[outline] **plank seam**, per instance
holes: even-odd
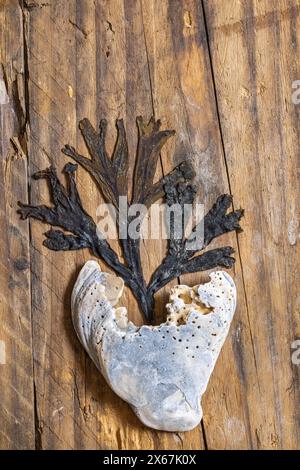
[[[232,196],[232,191],[228,164],[226,156],[225,146],[222,128],[221,121],[217,91],[216,83],[213,66],[212,57],[210,46],[210,40],[208,27],[206,14],[205,9],[204,0],[201,0],[206,38],[209,61],[212,81],[213,93],[215,102],[216,114],[220,137],[222,151],[226,174],[228,183],[228,187],[230,195]],[[247,317],[251,346],[253,354],[255,369],[258,378],[258,372],[257,363],[254,345],[253,335],[251,327],[249,311],[249,306],[246,288],[244,273],[243,262],[242,260],[238,233],[236,231],[235,234],[237,245],[237,253],[239,260],[241,268],[241,276],[244,293]],[[250,432],[249,436],[251,448],[253,448],[252,436]],[[233,199],[232,200],[232,205],[234,211],[235,209]],[[248,418],[249,425],[249,429],[251,432],[250,422]],[[259,379],[258,382],[259,385]]]
[[[28,39],[29,13],[23,0],[19,0],[19,7],[22,13],[23,52],[24,74],[24,100],[25,116],[23,129],[23,133],[26,143],[27,167],[27,196],[29,205],[31,201],[30,166],[29,161],[29,140],[30,118],[30,104],[29,81]],[[31,310],[30,314],[31,324],[32,363],[33,398],[34,400],[33,407],[34,423],[35,445],[35,449],[38,450],[42,449],[42,441],[41,436],[42,430],[39,419],[37,397],[35,378],[35,369],[33,353],[34,343],[34,338],[32,316],[32,307],[33,303],[32,288],[32,275],[31,271],[32,261],[32,236],[31,223],[30,220],[28,224],[29,244],[29,293]]]

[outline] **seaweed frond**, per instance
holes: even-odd
[[[64,168],[67,181],[67,188],[61,183],[53,166],[32,175],[36,179],[46,179],[49,183],[53,206],[19,204],[19,212],[23,219],[32,218],[49,224],[52,228],[45,233],[44,246],[55,251],[77,250],[83,248],[89,248],[93,254],[106,262],[124,281],[130,288],[135,296],[146,319],[152,322],[153,316],[154,294],[171,280],[185,273],[192,273],[218,267],[231,268],[235,261],[232,255],[234,251],[231,247],[216,248],[196,255],[198,251],[202,252],[215,238],[231,231],[242,231],[239,222],[244,212],[239,210],[228,212],[233,200],[228,194],[220,196],[201,222],[205,225],[202,246],[195,249],[189,249],[189,243],[199,227],[194,227],[190,235],[185,237],[183,229],[180,238],[171,225],[167,253],[161,264],[154,272],[148,285],[144,278],[140,255],[140,236],[134,239],[129,236],[120,239],[124,261],[121,261],[106,239],[100,233],[93,219],[83,208],[75,181],[75,174],[78,164],[91,174],[106,201],[115,207],[117,214],[117,224],[120,231],[119,202],[121,196],[127,196],[129,184],[128,177],[129,154],[125,128],[122,118],[116,121],[117,137],[112,156],[108,155],[105,143],[107,124],[106,120],[101,119],[98,132],[88,119],[84,119],[78,124],[91,158],[81,155],[74,147],[67,145],[62,149],[63,153],[74,160],[77,164],[67,163]],[[138,140],[133,184],[132,199],[127,208],[134,204],[143,204],[148,208],[160,198],[164,197],[168,205],[177,204],[181,207],[194,202],[196,189],[192,182],[195,172],[189,162],[183,161],[168,174],[154,184],[154,179],[161,149],[168,139],[176,133],[171,130],[161,130],[161,122],[153,117],[146,123],[141,116],[137,118]],[[129,216],[127,221],[128,227],[132,220]]]

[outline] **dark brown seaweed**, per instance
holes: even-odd
[[[195,226],[189,238],[177,237],[171,223],[167,254],[161,264],[154,272],[148,285],[144,279],[140,256],[140,239],[133,239],[129,237],[120,240],[124,259],[123,263],[111,248],[108,241],[100,237],[95,223],[83,207],[77,189],[74,176],[77,168],[77,164],[67,163],[64,169],[67,179],[67,187],[62,185],[53,166],[32,176],[36,179],[44,178],[48,180],[54,205],[50,207],[44,205],[36,206],[19,203],[19,212],[23,219],[31,217],[63,230],[51,229],[45,233],[46,238],[43,243],[48,248],[55,251],[76,250],[83,248],[90,248],[94,255],[100,258],[118,274],[131,289],[147,321],[151,322],[153,318],[154,294],[165,285],[182,274],[206,270],[220,266],[228,268],[232,267],[235,261],[232,255],[234,251],[231,247],[217,248],[195,256],[198,250],[190,250],[186,245],[197,228]],[[194,176],[194,172],[190,164],[184,160],[168,174],[154,184],[154,178],[161,150],[165,142],[176,132],[167,130],[160,131],[161,123],[152,117],[148,123],[138,116],[137,123],[139,133],[132,194],[131,204],[144,204],[149,208],[159,197],[165,197],[167,204],[192,204],[196,194],[196,189],[191,182]],[[127,196],[128,188],[128,146],[123,120],[117,120],[117,138],[113,154],[109,158],[105,145],[105,138],[107,125],[106,120],[101,120],[98,133],[87,119],[83,119],[79,126],[91,158],[87,158],[80,154],[72,147],[67,145],[62,149],[63,153],[70,157],[92,175],[106,201],[114,205],[118,214],[119,196]],[[227,232],[241,230],[239,223],[244,210],[237,210],[226,214],[232,203],[232,197],[226,194],[219,197],[204,219],[204,239],[200,251],[204,250],[212,240]],[[119,218],[117,216],[117,224],[119,228]],[[128,224],[132,221],[129,217]]]

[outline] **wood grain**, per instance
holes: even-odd
[[[21,199],[27,200],[27,177],[26,132],[27,121],[26,108],[25,70],[23,40],[23,16],[18,1],[3,1],[0,6],[0,159],[0,175],[1,197],[0,204],[0,223],[2,235],[0,245],[0,340],[2,344],[2,357],[0,363],[0,389],[1,393],[0,412],[0,448],[11,449],[33,449],[35,445],[33,377],[32,358],[32,342],[30,276],[29,237],[28,224],[20,221],[16,211],[16,200]]]
[[[246,0],[239,2],[180,0],[69,0],[28,1],[6,0],[0,6],[1,69],[0,78],[1,184],[4,197],[1,201],[1,266],[0,341],[5,341],[7,365],[0,365],[0,383],[5,395],[0,405],[0,448],[75,449],[204,449],[299,448],[299,367],[291,363],[291,342],[299,337],[299,206],[298,107],[292,103],[292,82],[300,78],[299,55],[300,2],[296,0]],[[177,134],[163,149],[156,179],[182,161],[190,158],[196,171],[200,202],[208,209],[218,196],[225,192],[233,193],[235,207],[245,207],[244,234],[223,236],[214,246],[233,245],[237,261],[233,274],[239,291],[238,307],[229,337],[220,356],[203,401],[204,417],[201,426],[188,433],[169,433],[153,431],[140,424],[127,405],[110,390],[77,340],[71,323],[70,308],[71,289],[80,268],[91,255],[88,251],[53,253],[42,245],[46,227],[35,221],[28,223],[18,219],[15,210],[17,198],[35,204],[50,203],[46,181],[27,181],[27,176],[54,163],[60,171],[68,160],[60,151],[66,142],[88,155],[77,125],[79,120],[87,116],[96,127],[103,116],[108,120],[108,150],[112,151],[116,135],[115,118],[124,117],[129,143],[130,169],[133,173],[137,133],[135,118],[139,114],[161,118],[164,128],[175,129]],[[103,201],[95,182],[80,168],[76,177],[84,208],[97,220],[97,207]],[[142,262],[147,280],[161,261],[166,245],[162,239],[142,242]],[[121,303],[129,309],[131,319],[141,325],[142,319],[132,294],[127,288]],[[163,320],[168,287],[156,294],[156,322]],[[179,281],[192,285],[208,279],[206,274],[183,276]],[[120,253],[117,241],[111,241],[112,247]]]
[[[247,327],[251,335],[252,349],[243,348],[245,359],[254,356],[256,371],[249,370],[248,359],[243,361],[243,375],[245,382],[245,393],[242,400],[248,404],[252,446],[256,448],[299,448],[299,367],[291,363],[291,342],[299,336],[299,298],[296,290],[299,279],[299,206],[297,202],[299,198],[299,108],[292,103],[292,83],[299,75],[299,36],[300,4],[296,1],[254,1],[226,3],[216,0],[206,0],[205,4],[222,133],[231,186],[236,203],[248,208],[244,224],[245,232],[239,239],[239,247],[242,261],[242,273],[247,301]]]
[[[55,162],[60,169],[66,159],[58,152],[65,142],[76,143],[81,152],[86,152],[80,135],[76,132],[78,120],[86,116],[96,125],[101,117],[108,117],[109,133],[108,149],[112,149],[116,132],[114,126],[115,118],[123,116],[126,124],[133,170],[134,155],[137,137],[135,119],[140,114],[150,117],[153,112],[150,80],[140,4],[134,1],[126,3],[126,12],[122,2],[98,2],[90,9],[90,2],[69,2],[67,8],[64,2],[55,1],[46,7],[32,9],[27,13],[28,31],[28,44],[30,112],[32,126],[30,138],[30,162],[32,172]],[[38,401],[38,441],[41,448],[175,448],[183,446],[183,437],[168,433],[158,433],[143,427],[133,415],[129,407],[111,392],[90,361],[83,352],[72,331],[69,300],[71,285],[78,270],[76,266],[81,265],[91,254],[51,253],[42,246],[44,228],[32,222],[33,323],[34,327],[35,378]],[[78,183],[85,207],[96,219],[96,207],[102,200],[94,184],[84,171],[79,170]],[[46,202],[48,198],[47,187],[41,182],[32,186],[32,202]],[[143,262],[145,273],[148,277],[160,261],[157,256],[149,256],[144,250]],[[128,291],[124,301],[134,321],[141,322],[141,317],[133,312],[137,311],[132,295]],[[185,437],[184,447],[201,446],[201,441]]]
[[[152,62],[154,97],[157,114],[165,118],[169,126],[175,128],[178,136],[168,154],[163,157],[164,170],[168,171],[174,153],[176,161],[190,157],[196,170],[199,189],[199,201],[205,204],[206,211],[220,193],[230,192],[219,129],[204,18],[201,5],[191,1],[165,3],[165,4],[145,2],[148,7],[148,21],[147,26]],[[251,339],[248,330],[243,335],[243,342],[238,338],[242,322],[247,323],[245,299],[243,295],[243,286],[240,272],[238,251],[235,235],[231,234],[218,240],[216,246],[231,245],[237,249],[236,281],[239,293],[239,306],[231,332],[214,372],[208,391],[203,401],[204,411],[204,431],[208,448],[247,448],[252,445],[247,403],[242,400],[245,393],[245,382],[241,380],[242,370],[243,345],[247,345],[251,351]],[[195,284],[207,279],[207,274],[183,276],[181,282]],[[254,368],[254,363],[250,352],[249,367]],[[164,49],[159,45],[164,43]],[[233,395],[235,400],[229,400]]]

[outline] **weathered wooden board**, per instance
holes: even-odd
[[[33,386],[30,279],[29,235],[28,224],[20,221],[16,211],[16,200],[21,199],[27,200],[26,124],[27,126],[26,107],[25,70],[23,40],[23,16],[17,0],[0,2],[0,174],[0,184],[1,188],[0,213],[1,238],[0,247],[0,390],[1,397],[0,406],[0,448],[9,449],[33,449],[35,445],[34,418],[34,397]]]
[[[170,2],[144,2],[147,13],[146,19],[149,56],[151,60],[153,91],[156,114],[163,117],[169,126],[177,130],[177,137],[169,153],[162,158],[165,171],[169,170],[174,154],[176,162],[190,157],[196,170],[199,189],[199,199],[208,211],[218,195],[229,191],[229,187],[219,130],[208,46],[201,2],[187,1],[172,1]],[[251,435],[247,404],[243,399],[246,393],[244,381],[242,377],[243,369],[242,359],[244,346],[249,352],[249,370],[254,370],[249,332],[246,328],[240,341],[241,324],[247,325],[247,314],[235,235],[229,235],[218,240],[218,245],[223,246],[228,244],[236,247],[237,252],[236,281],[239,293],[239,306],[231,332],[214,372],[208,391],[203,401],[204,413],[204,427],[208,448],[247,448],[251,446]],[[185,276],[180,281],[192,285],[207,279],[207,273],[195,275]]]
[[[299,335],[299,139],[300,135],[299,118],[299,107],[292,102],[292,83],[299,78],[300,1],[268,1],[225,2],[218,0],[205,0],[205,6],[223,139],[231,186],[236,202],[248,209],[244,223],[245,233],[238,238],[242,264],[241,269],[247,297],[248,323],[241,326],[250,330],[253,350],[243,347],[243,376],[246,392],[242,399],[248,406],[253,448],[299,448],[299,366],[291,363],[291,344]],[[255,359],[256,369],[255,375],[248,368],[248,358],[252,353]]]
[[[0,365],[5,400],[0,404],[0,418],[4,425],[0,432],[0,448],[79,449],[180,449],[299,448],[299,367],[291,363],[291,342],[299,336],[299,298],[297,290],[299,251],[299,197],[297,144],[299,140],[298,108],[292,102],[292,82],[300,78],[298,60],[300,1],[262,1],[226,2],[219,0],[171,0],[162,2],[157,0],[69,0],[27,1],[5,0],[1,6],[1,58],[4,74],[1,78],[0,102],[1,156],[0,178],[5,196],[1,203],[1,223],[4,235],[1,244],[1,318],[0,341],[5,341],[7,365]],[[49,203],[49,194],[45,181],[27,181],[27,157],[30,174],[53,163],[61,170],[68,159],[59,151],[66,142],[76,146],[83,155],[87,153],[78,128],[79,120],[87,116],[96,127],[101,117],[108,118],[108,149],[112,150],[116,133],[114,123],[116,118],[123,117],[127,128],[132,172],[137,137],[135,118],[139,114],[160,117],[165,128],[175,129],[178,133],[163,149],[158,177],[186,158],[191,159],[196,170],[200,201],[209,208],[219,194],[232,191],[235,205],[246,207],[245,232],[237,237],[231,234],[218,241],[218,245],[230,244],[235,247],[237,261],[234,272],[239,294],[239,305],[229,338],[221,354],[203,403],[204,417],[202,426],[189,433],[162,433],[148,429],[135,418],[128,405],[112,393],[76,339],[70,318],[70,293],[78,270],[91,255],[87,251],[59,253],[48,251],[42,244],[46,227],[34,221],[30,223],[30,254],[28,223],[19,221],[15,213],[15,200],[29,197],[32,204]],[[96,210],[102,199],[94,183],[84,170],[78,169],[77,182],[85,208],[97,220]],[[149,240],[142,244],[143,265],[147,279],[164,256],[165,242]],[[131,319],[138,323],[142,321],[131,293],[127,289],[122,302],[129,309]],[[167,288],[157,294],[157,322],[163,318]],[[195,284],[207,278],[207,274],[183,276],[181,282]]]
[[[121,115],[125,118],[133,164],[136,141],[135,117],[140,114],[150,117],[153,111],[148,59],[140,3],[127,0],[125,9],[122,2],[70,2],[54,1],[41,8],[31,8],[27,11],[30,113],[31,132],[30,137],[30,168],[32,172],[43,168],[53,162],[61,169],[66,158],[59,151],[66,142],[77,145],[82,152],[86,151],[77,129],[77,122],[86,115],[96,125],[101,117],[107,117],[111,136],[107,146],[112,149],[115,136],[114,120]],[[79,266],[89,257],[89,253],[52,253],[42,246],[44,228],[32,222],[32,251],[33,329],[38,425],[38,443],[41,448],[178,448],[202,448],[201,430],[186,436],[151,431],[140,424],[127,406],[110,391],[91,362],[85,355],[75,337],[70,320],[70,290]],[[96,209],[101,200],[93,183],[83,170],[78,171],[78,183],[85,207],[96,218]],[[32,184],[32,202],[46,202],[49,196],[44,182]],[[145,272],[149,274],[159,262],[158,256],[149,256],[145,251],[144,260]],[[125,302],[130,312],[137,308],[129,292]],[[142,321],[133,311],[132,319]]]

